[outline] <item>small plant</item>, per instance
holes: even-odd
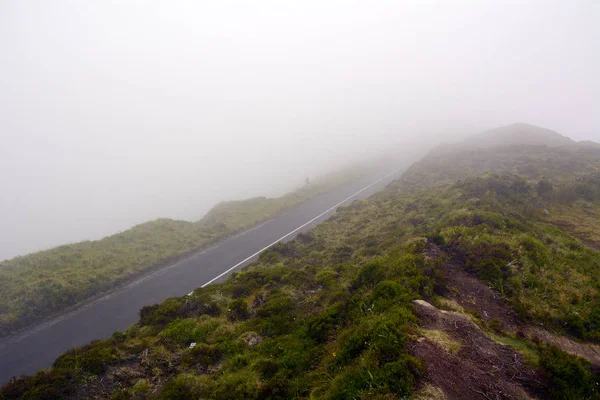
[[[550,395],[552,399],[600,399],[600,394],[599,377],[589,370],[589,363],[582,359],[568,354],[557,347],[552,345],[542,345],[540,360],[540,366],[549,374],[552,384]]]
[[[241,321],[245,320],[249,317],[249,313],[248,306],[246,299],[239,298],[229,303],[227,311],[227,318],[231,321]]]
[[[169,379],[164,385],[160,393],[160,399],[169,400],[195,400],[199,398],[205,397],[211,394],[214,386],[214,383],[205,376],[197,376],[190,374],[179,374]]]
[[[213,365],[219,361],[222,357],[222,353],[219,347],[215,345],[210,345],[202,343],[198,343],[194,348],[186,350],[186,352],[182,358],[181,363],[186,366],[190,366],[197,365],[203,367]]]

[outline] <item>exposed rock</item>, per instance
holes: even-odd
[[[247,332],[247,333],[243,335],[242,339],[247,345],[251,347],[256,345],[260,343],[263,339],[261,336],[254,332]]]
[[[423,300],[419,299],[415,300],[412,302],[418,306],[425,307],[425,308],[434,309],[435,307],[429,303]]]

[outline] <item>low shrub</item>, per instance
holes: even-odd
[[[242,298],[239,298],[229,303],[227,311],[227,318],[231,321],[242,321],[247,319],[250,315],[248,308],[248,305],[246,300]]]
[[[96,341],[82,348],[70,350],[57,358],[53,365],[54,368],[75,371],[81,371],[96,375],[103,373],[109,363],[117,361],[116,349],[110,346],[110,342],[100,341]]]
[[[260,391],[259,384],[259,380],[255,373],[246,370],[233,374],[224,375],[218,382],[213,393],[213,397],[217,400],[228,400],[232,399],[241,400],[249,400],[258,399]]]
[[[265,335],[279,335],[287,333],[291,331],[295,325],[295,315],[296,305],[294,299],[288,295],[281,293],[275,293],[268,296],[265,304],[259,307],[256,311],[256,315],[258,318],[253,321],[261,333]]]
[[[542,347],[540,358],[540,367],[544,369],[549,375],[551,382],[550,395],[551,399],[600,399],[600,394],[599,377],[589,370],[589,363],[582,359],[571,355],[552,345]]]
[[[216,364],[222,357],[222,353],[219,347],[214,345],[210,345],[203,343],[197,343],[193,349],[187,349],[181,360],[181,363],[186,366],[198,365],[201,366],[208,366]]]
[[[149,306],[142,307],[139,312],[140,319],[139,322],[140,326],[155,325],[163,326],[175,319],[183,316],[181,308],[183,302],[181,298],[171,298],[166,300],[162,303]]]
[[[206,376],[196,376],[192,374],[183,373],[175,376],[166,381],[162,389],[159,398],[162,400],[195,400],[199,398],[208,397],[212,393],[215,383]]]
[[[260,376],[263,379],[267,379],[271,378],[278,372],[280,368],[280,364],[276,361],[272,359],[259,359],[254,363],[253,368]]]

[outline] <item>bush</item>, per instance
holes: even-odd
[[[271,359],[259,359],[254,363],[253,368],[263,379],[268,379],[273,377],[279,370],[280,366],[278,362]]]
[[[412,388],[417,378],[422,372],[422,365],[414,358],[404,354],[402,357],[391,362],[387,362],[380,367],[373,365],[356,365],[345,368],[335,378],[332,382],[326,398],[331,399],[347,399],[372,398],[372,396],[378,394],[383,398],[388,398],[389,395],[400,398],[408,398],[412,392]]]
[[[336,278],[338,275],[333,269],[329,268],[325,268],[316,273],[315,279],[316,283],[320,284],[325,288],[330,288],[336,285]]]
[[[234,299],[247,296],[251,294],[255,287],[247,282],[236,282],[231,288],[231,297]]]
[[[314,241],[315,239],[314,234],[311,232],[308,232],[304,233],[299,233],[297,236],[297,240],[304,244],[308,244]]]
[[[181,311],[182,301],[180,298],[171,298],[166,300],[162,303],[143,307],[139,312],[140,317],[139,326],[152,325],[157,325],[162,326],[179,317],[183,316]]]
[[[242,321],[247,319],[250,315],[248,309],[247,301],[243,298],[239,298],[229,303],[227,317],[231,321]]]
[[[378,283],[375,287],[368,301],[373,306],[373,310],[379,312],[384,311],[396,304],[400,304],[402,302],[406,302],[410,301],[410,297],[405,288],[395,281],[385,280]]]
[[[231,400],[229,399],[243,400],[258,399],[259,393],[258,379],[256,375],[248,371],[242,371],[237,373],[224,375],[219,381],[214,392],[214,398],[218,400]]]
[[[109,342],[100,341],[96,341],[80,349],[74,349],[67,352],[57,358],[52,367],[59,369],[65,369],[73,371],[82,371],[96,375],[104,373],[108,364],[118,360],[116,353],[115,348],[111,347]]]
[[[290,377],[297,376],[309,370],[313,365],[316,355],[318,355],[319,348],[314,346],[314,342],[299,335],[293,334],[270,339],[266,339],[257,346],[257,350],[264,356],[276,360],[280,366],[280,373]]]
[[[406,330],[409,322],[415,322],[416,318],[410,310],[402,307],[394,307],[385,313],[363,319],[360,323],[353,326],[338,335],[339,350],[336,359],[336,364],[339,366],[347,365],[360,356],[364,352],[368,350],[368,356],[372,359],[380,366],[388,362],[396,360],[402,355],[406,338]]]
[[[166,328],[159,334],[160,337],[167,338],[174,342],[175,344],[180,346],[184,346],[195,340],[195,332],[198,326],[198,324],[195,320],[191,319],[176,319],[176,320],[168,324]]]
[[[585,330],[584,336],[592,340],[596,340],[596,341],[600,340],[600,306],[598,300],[594,306],[593,305],[592,311],[590,315],[586,321],[584,321],[584,332]]]
[[[552,183],[548,180],[547,179],[543,179],[538,181],[536,188],[537,194],[541,197],[545,199],[551,199],[552,197],[554,188]]]
[[[134,385],[132,389],[132,393],[134,397],[140,399],[144,399],[150,397],[150,394],[152,390],[152,386],[150,382],[146,379],[139,379]]]
[[[381,369],[378,370],[376,378],[378,385],[382,387],[385,391],[389,391],[401,397],[405,397],[410,395],[416,379],[422,374],[423,368],[419,361],[413,357],[407,355],[403,355],[396,361],[389,362],[383,365]]]
[[[195,365],[206,366],[213,365],[217,363],[222,357],[222,353],[218,346],[213,345],[209,345],[204,343],[199,343],[192,349],[187,350],[182,359],[182,364],[189,366]]]
[[[259,258],[259,262],[266,265],[275,264],[279,263],[281,260],[281,254],[271,249],[269,249],[260,254]]]
[[[254,321],[258,326],[261,332],[266,335],[280,335],[291,331],[294,325],[296,305],[294,300],[289,295],[283,294],[272,294],[267,297],[267,302],[256,310],[257,317]]]
[[[345,368],[346,369],[338,374],[336,376],[331,383],[330,390],[325,398],[333,400],[351,400],[363,398],[370,387],[371,379],[368,371],[358,367]]]
[[[306,324],[307,326],[307,336],[318,343],[323,343],[327,341],[329,334],[334,327],[336,323],[336,319],[337,313],[333,311],[327,313],[309,317]]]
[[[352,284],[352,288],[355,290],[363,286],[372,287],[381,280],[385,278],[385,267],[383,259],[378,259],[371,262],[360,269],[356,278]]]
[[[28,377],[22,377],[14,379],[5,384],[0,390],[0,399],[51,399],[62,398],[71,392],[72,387],[75,383],[73,375],[70,371],[53,369],[49,371],[39,371],[36,375]]]
[[[292,393],[292,383],[290,379],[281,375],[277,375],[265,381],[264,381],[260,387],[260,390],[258,398],[262,400],[284,400],[294,398],[294,396]]]
[[[200,377],[190,374],[180,374],[173,377],[166,382],[161,391],[159,398],[162,400],[195,400],[204,397],[208,397],[212,391],[214,384],[207,376],[200,376]]]
[[[600,399],[598,377],[589,370],[589,363],[582,359],[571,355],[563,351],[554,345],[542,347],[540,359],[540,365],[549,375],[552,384],[549,396],[553,399]]]
[[[548,259],[546,255],[547,247],[543,243],[531,236],[527,235],[522,235],[520,238],[520,243],[523,248],[526,252],[527,257],[531,260],[537,265],[543,265],[547,263]]]
[[[477,239],[473,239],[469,237],[462,238],[460,245],[460,251],[466,259],[466,266],[472,270],[478,277],[489,283],[502,295],[506,294],[507,289],[511,289],[508,285],[511,273],[507,265],[514,259],[509,245],[501,239],[489,235],[485,235]]]
[[[435,244],[441,246],[445,245],[445,240],[443,236],[438,232],[436,233],[431,233],[427,235],[426,234],[426,238]]]

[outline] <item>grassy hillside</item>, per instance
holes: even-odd
[[[478,147],[471,144],[480,142],[479,137],[463,146],[451,145],[439,146],[420,162],[412,166],[403,176],[402,182],[412,187],[431,187],[435,185],[439,187],[467,178],[477,177],[486,172],[507,173],[538,180],[544,178],[552,179],[556,190],[561,191],[567,186],[572,187],[577,186],[577,181],[580,176],[590,176],[598,172],[598,158],[600,154],[600,146],[590,143],[574,143],[566,146],[554,147],[545,144],[541,141],[536,144],[527,145],[508,140],[502,140],[503,145],[494,147]],[[553,139],[548,142],[553,143]]]
[[[537,146],[542,145],[550,147],[563,147],[575,144],[573,140],[549,129],[523,123],[513,124],[489,130],[471,137],[464,142],[462,146],[476,147],[480,148],[485,147],[489,148],[494,147],[512,145],[519,144],[517,145]]]
[[[68,398],[159,399],[279,399],[302,398],[347,399],[450,399],[483,398],[599,399],[600,342],[600,241],[594,227],[600,213],[600,154],[576,150],[519,146],[508,155],[496,149],[483,158],[473,152],[453,150],[442,159],[435,153],[416,163],[404,177],[379,194],[339,210],[331,219],[295,240],[268,250],[255,262],[223,283],[196,290],[193,294],[141,309],[139,323],[106,339],[59,356],[52,368],[33,377],[16,379],[1,389],[3,398],[38,398],[44,396],[64,396]],[[569,168],[559,170],[546,160],[558,160]]]
[[[356,179],[365,174],[369,169],[363,166],[345,169],[322,176],[302,187],[281,197],[275,198],[258,197],[240,201],[228,201],[219,203],[204,216],[197,224],[205,226],[216,226],[227,229],[231,227],[248,227],[272,217],[276,213],[280,213],[329,189],[334,185]]]
[[[228,235],[252,226],[257,223],[273,217],[291,207],[344,182],[354,179],[366,172],[366,168],[349,168],[323,177],[308,185],[279,198],[259,198],[219,204],[200,221],[194,222],[160,219],[142,224],[120,233],[95,241],[89,241],[66,245],[16,258],[0,263],[0,336],[104,292],[151,270],[217,241]]]

